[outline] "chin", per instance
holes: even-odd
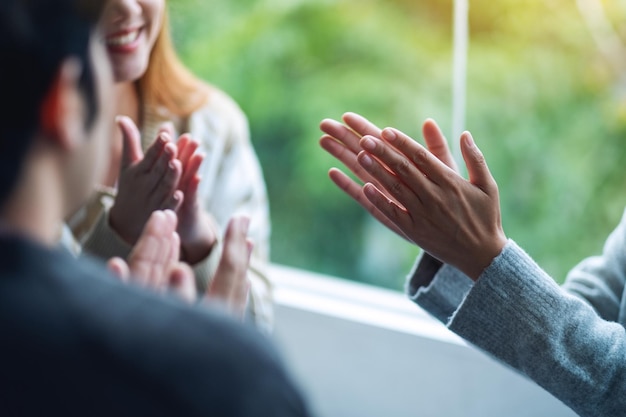
[[[116,83],[133,82],[139,80],[145,73],[147,69],[147,63],[130,63],[122,66],[118,66],[114,68],[114,78]]]

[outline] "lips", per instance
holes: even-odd
[[[129,30],[113,34],[106,37],[106,43],[107,47],[110,51],[117,52],[131,52],[135,50],[138,45],[138,40],[139,40],[142,29]]]

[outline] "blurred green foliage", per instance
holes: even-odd
[[[418,251],[376,224],[328,180],[326,171],[337,163],[318,146],[318,124],[324,117],[339,118],[344,111],[357,111],[381,126],[393,125],[419,139],[421,122],[431,116],[448,132],[451,110],[452,0],[171,0],[169,5],[173,20],[174,38],[182,58],[195,73],[231,94],[249,116],[252,138],[262,163],[270,197],[273,227],[272,259],[276,262],[399,290]],[[618,222],[626,200],[624,175],[626,119],[619,81],[601,57],[574,3],[568,0],[470,0],[471,39],[468,74],[467,126],[482,149],[500,188],[505,233],[524,247],[558,281],[562,281],[568,269],[585,256],[598,253],[606,236]]]

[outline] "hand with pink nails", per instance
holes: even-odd
[[[130,245],[135,245],[149,217],[157,210],[177,210],[183,200],[184,196],[182,192],[178,190],[178,185],[183,169],[181,162],[177,158],[177,147],[165,132],[160,132],[153,144],[149,147],[144,155],[141,146],[140,132],[129,117],[118,117],[116,121],[122,132],[123,142],[123,148],[117,194],[109,215],[109,222],[112,228]]]
[[[151,213],[156,210],[175,210],[178,216],[178,232],[181,242],[181,258],[190,264],[195,264],[207,257],[216,241],[215,228],[209,215],[204,212],[198,201],[197,192],[200,179],[198,172],[204,156],[196,153],[199,144],[188,135],[182,135],[177,144],[173,142],[173,129],[165,125],[159,132],[157,138],[143,155],[139,130],[129,117],[119,117],[116,122],[122,131],[123,143],[123,150],[118,187],[118,192],[109,214],[110,225],[126,242],[132,245],[136,242]]]
[[[357,161],[357,156],[362,150],[359,142],[363,136],[368,135],[381,139],[382,130],[365,118],[355,113],[345,113],[343,117],[343,123],[330,119],[324,119],[320,124],[320,129],[325,133],[320,140],[321,147],[345,165],[362,183],[360,184],[337,168],[331,168],[328,175],[336,185],[366,209],[369,213],[383,224],[403,238],[410,240],[410,238],[368,200],[362,190],[363,183],[371,183],[380,187],[380,183],[365,170]],[[423,124],[423,135],[428,148],[435,156],[452,169],[458,171],[456,165],[443,134],[435,122],[430,119]]]
[[[350,113],[343,116],[347,127],[338,122],[324,119],[320,127],[326,134],[320,139],[321,146],[343,163],[366,184],[362,187],[337,169],[330,170],[330,177],[338,186],[370,212],[373,216],[397,233],[413,242],[441,261],[453,265],[475,280],[501,251],[507,241],[502,227],[497,184],[491,175],[483,156],[468,131],[461,136],[461,148],[470,178],[466,180],[457,173],[444,137],[434,121],[428,119],[424,124],[423,131],[428,149],[398,130],[389,128],[381,130],[360,116]]]

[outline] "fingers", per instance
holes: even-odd
[[[184,193],[186,200],[189,204],[186,206],[193,207],[198,201],[198,192],[201,179],[198,175],[195,175],[184,184]]]
[[[348,112],[343,115],[342,119],[345,125],[337,121],[330,119],[324,119],[320,124],[320,129],[332,138],[334,138],[347,147],[352,153],[357,154],[360,150],[359,141],[362,136],[369,135],[380,139],[381,129],[363,117],[355,113]]]
[[[245,217],[237,217],[232,219],[227,226],[224,238],[224,246],[221,258],[215,275],[211,284],[207,295],[211,298],[220,300],[225,303],[230,310],[237,316],[242,317],[245,310],[245,304],[249,288],[249,284],[247,274],[252,248],[251,242],[246,237],[249,224],[249,219]]]
[[[181,178],[179,188],[184,192],[186,196],[192,191],[187,189],[194,184],[192,184],[197,177],[199,182],[199,170],[204,160],[205,156],[204,154],[193,154],[188,158],[187,162],[183,164],[183,174]]]
[[[164,171],[160,173],[157,169],[150,173],[151,177],[149,182],[148,187],[152,186],[151,199],[156,202],[157,206],[162,209],[170,208],[168,203],[182,203],[182,199],[180,195],[176,195],[175,191],[179,185],[180,178],[181,178],[183,169],[180,161],[176,159],[170,159]]]
[[[200,144],[193,140],[190,135],[186,134],[181,136],[177,144],[171,143],[166,144],[161,154],[155,161],[150,173],[151,177],[148,187],[153,187],[153,196],[160,208],[165,208],[178,210],[183,202],[180,193],[175,192],[176,188],[182,191],[185,203],[193,204],[197,187],[194,188],[195,178],[204,159],[204,155],[195,153]]]
[[[320,124],[320,128],[325,134],[320,139],[320,146],[341,162],[364,183],[371,183],[380,188],[385,187],[363,167],[359,161],[358,155],[363,149],[360,142],[363,135],[370,135],[376,138],[380,138],[382,132],[378,127],[361,116],[354,113],[344,113],[343,118],[344,124],[331,119],[324,119]],[[379,210],[371,202],[365,195],[360,185],[338,169],[334,168],[329,171],[329,177],[335,184],[364,208],[381,223],[400,236],[408,240],[407,235]],[[396,179],[392,189],[399,189],[400,184]],[[395,201],[395,205],[403,209],[402,205]],[[386,195],[389,199],[394,200],[394,196]],[[388,175],[388,171],[384,172],[381,168],[380,172]]]
[[[354,131],[361,136],[370,135],[379,138],[381,134],[381,129],[362,116],[355,113],[348,112],[344,114],[342,118],[346,125],[350,127]]]
[[[358,184],[347,175],[343,173],[343,172],[336,168],[331,168],[328,173],[330,178],[338,187],[355,200],[360,204],[365,200],[362,198],[361,185]]]
[[[356,133],[348,127],[340,122],[330,119],[324,119],[320,124],[320,129],[329,136],[345,146],[351,153],[356,154],[361,150],[358,143],[362,135]]]
[[[142,163],[145,171],[150,171],[158,159],[164,151],[166,145],[171,144],[171,136],[161,130],[154,142],[148,147],[145,153]]]
[[[177,146],[166,138],[167,142],[163,146],[161,154],[156,158],[153,164],[149,169],[151,176],[150,178],[151,182],[147,184],[150,187],[156,187],[159,181],[161,181],[164,176],[168,175],[168,170],[170,175],[177,170],[179,175],[182,173],[182,164],[176,159],[177,151]],[[175,164],[174,161],[178,161]]]
[[[197,297],[193,270],[186,264],[180,262],[180,238],[176,232],[177,220],[176,214],[172,210],[156,211],[152,214],[130,256],[127,264],[117,257],[109,261],[109,266],[113,272],[122,277],[126,277],[139,284],[157,291],[161,292],[167,289],[187,302],[191,303],[195,301]]]
[[[329,177],[335,184],[364,208],[375,218],[384,225],[403,238],[410,240],[402,231],[381,212],[377,209],[365,195],[362,190],[362,187],[348,176],[336,168],[332,168],[329,172]]]
[[[357,140],[355,150],[350,149],[349,147],[330,136],[324,135],[320,140],[320,146],[330,154],[341,162],[360,179],[364,182],[370,182],[374,181],[364,169],[359,164],[357,160],[357,154],[362,150]]]
[[[166,199],[162,205],[162,210],[171,210],[177,212],[180,208],[185,200],[185,195],[181,190],[176,190],[170,197]]]
[[[176,230],[176,215],[174,211],[170,210],[166,210],[165,212],[167,216],[169,216],[170,227],[172,227],[171,231],[172,232],[168,231],[162,236],[164,249],[163,250],[167,252],[167,258],[169,263],[172,264],[177,263],[180,259],[180,238]]]
[[[234,217],[229,222],[226,229],[224,237],[224,245],[221,262],[218,268],[222,268],[227,269],[232,272],[239,272],[247,270],[249,258],[249,252],[247,240],[247,233],[250,221],[248,217]]]
[[[400,230],[410,230],[409,227],[411,225],[412,221],[410,213],[405,209],[399,206],[396,202],[389,198],[380,190],[370,183],[369,183],[364,186],[363,191],[366,197],[371,203],[379,211],[393,224]],[[400,236],[406,236],[404,232],[400,232]],[[408,237],[406,237],[407,240],[414,241]]]
[[[178,149],[178,158],[182,163],[184,167],[186,167],[190,158],[195,152],[199,147],[200,144],[192,138],[190,134],[183,134],[179,139],[177,143]]]
[[[242,282],[234,288],[232,295],[232,305],[234,306],[234,310],[239,312],[239,317],[243,318],[248,299],[248,295],[250,290],[251,283],[246,274]],[[247,265],[249,263],[254,246],[254,243],[250,239],[246,239],[247,258]]]
[[[161,134],[146,152],[146,156],[142,162],[143,170],[141,187],[146,199],[147,206],[153,209],[173,209],[178,207],[182,200],[179,195],[174,195],[179,183],[183,170],[182,164],[176,157],[177,152],[176,145],[169,141],[168,137]],[[149,158],[155,158],[151,162]],[[157,154],[161,148],[160,154]]]
[[[130,274],[130,270],[127,263],[123,259],[118,257],[115,257],[110,259],[107,263],[107,267],[109,270],[111,272],[123,282],[128,282]]]
[[[195,284],[195,280],[193,270],[185,263],[178,262],[169,270],[168,277],[167,288],[174,294],[179,297],[184,301],[191,304],[197,300],[197,292]]]
[[[394,199],[398,200],[403,206],[407,207],[407,202],[414,204],[419,201],[419,192],[429,186],[429,181],[419,169],[410,162],[408,158],[384,142],[369,136],[365,136],[361,141],[362,146],[365,150],[358,155],[358,161]],[[423,152],[427,152],[426,150],[422,148]]]
[[[176,246],[181,246],[177,233],[175,232],[177,223],[176,214],[169,210],[165,211],[156,211],[152,213],[129,257],[128,262],[132,276],[141,284],[154,287],[161,287],[166,280],[166,272],[170,265],[176,253]]]
[[[383,131],[382,136],[385,142],[394,147],[398,152],[394,152],[390,147],[382,146],[369,147],[374,151],[374,155],[384,163],[402,178],[407,179],[410,183],[419,179],[417,173],[410,167],[415,167],[425,175],[431,181],[437,184],[449,182],[450,176],[458,176],[455,172],[432,154],[425,148],[410,137],[396,129],[388,128]],[[382,142],[376,142],[379,146]]]
[[[490,172],[485,159],[480,149],[476,146],[471,134],[468,132],[464,132],[461,136],[461,149],[467,168],[470,182],[490,195],[492,195],[494,191],[494,186],[497,190],[496,182]]]
[[[432,119],[427,119],[424,123],[422,129],[422,133],[425,140],[426,146],[431,153],[446,165],[458,173],[458,168],[450,150],[446,139],[436,122]]]
[[[131,119],[125,116],[116,116],[116,122],[122,133],[123,143],[123,148],[121,166],[122,171],[134,163],[143,159],[143,152],[141,148],[141,140],[139,130]]]

